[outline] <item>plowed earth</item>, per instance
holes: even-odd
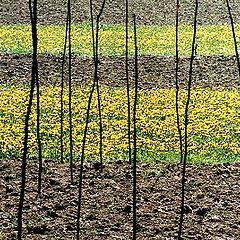
[[[194,62],[195,71],[194,74],[193,85],[197,87],[235,87],[239,82],[237,65],[235,57],[213,56],[215,57],[197,57]],[[139,57],[139,79],[141,88],[148,88],[157,87],[166,88],[174,86],[175,66],[175,57],[149,57]],[[166,0],[160,1],[152,0],[148,1],[144,0],[131,0],[129,3],[129,14],[136,13],[138,24],[153,25],[175,25],[176,2],[172,0]],[[11,83],[28,82],[31,78],[31,57],[27,55],[0,55],[0,79],[1,83]],[[225,1],[213,0],[200,0],[199,4],[198,25],[220,24],[230,24],[228,12]],[[66,18],[67,0],[38,0],[38,24],[65,24]],[[123,57],[101,57],[100,72],[100,81],[104,84],[109,84],[113,86],[125,86],[125,69]],[[0,24],[20,24],[18,23],[30,24],[28,5],[28,1],[22,0],[16,1],[0,0]],[[39,56],[40,80],[43,83],[60,83],[61,59],[51,55]],[[125,1],[115,0],[107,0],[105,6],[102,17],[102,22],[124,24],[125,12]],[[75,56],[73,63],[73,81],[78,83],[81,82],[85,83],[90,81],[93,72],[92,61],[90,58],[82,58]],[[77,0],[72,2],[72,15],[73,23],[90,22],[89,7],[89,0]],[[195,0],[182,0],[180,8],[180,23],[193,24],[194,6]],[[179,77],[183,84],[188,80],[189,64],[189,58],[182,58],[180,64]],[[232,12],[235,23],[240,23],[240,5],[235,1],[230,1],[232,8]],[[95,14],[99,11],[101,1],[93,0],[93,7]]]
[[[221,56],[217,57],[196,57],[194,61],[193,80],[193,87],[203,87],[214,88],[218,87],[229,88],[233,88],[239,85],[237,62],[235,57],[228,57]],[[175,57],[146,57],[139,58],[139,87],[144,89],[157,88],[170,88],[175,87]],[[0,54],[0,84],[29,84],[31,79],[31,69],[32,59],[30,55],[26,55]],[[125,66],[125,57],[101,57],[99,68],[99,80],[101,84],[112,86],[119,86],[126,87]],[[49,55],[39,55],[38,59],[39,63],[39,73],[41,85],[53,85],[60,86],[61,80],[61,67],[62,61],[60,57]],[[93,62],[92,58],[82,58],[78,56],[73,56],[72,63],[72,80],[75,85],[89,83],[93,78]],[[180,85],[184,85],[188,82],[189,74],[189,58],[181,58],[179,66],[179,77]],[[131,83],[134,84],[134,62],[131,58],[129,63],[130,79]],[[64,81],[68,82],[67,75]],[[67,71],[67,64],[64,69]]]
[[[129,0],[129,15],[136,13],[138,24],[161,25],[175,25],[176,0]],[[199,0],[199,13],[198,22],[200,25],[207,24],[230,24],[229,19],[226,1],[212,0]],[[24,23],[30,24],[28,5],[28,1],[24,0],[13,1],[5,0],[0,0],[0,23],[9,24]],[[67,0],[39,0],[38,3],[39,9],[38,13],[39,15],[38,20],[40,24],[64,24],[66,18]],[[121,0],[107,0],[102,17],[102,22],[119,23],[124,23],[125,7],[125,1]],[[90,22],[89,7],[89,0],[74,0],[72,3],[72,18],[74,23],[78,23],[86,21]],[[180,0],[180,22],[183,23],[192,24],[193,20],[195,0]],[[238,1],[235,0],[230,2],[235,23],[240,23],[240,6]],[[100,8],[102,0],[93,0],[93,9],[96,15]]]
[[[184,239],[207,239],[238,240],[240,235],[240,198],[239,194],[240,188],[240,163],[208,166],[203,165],[187,167],[186,196],[184,227]],[[74,165],[74,184],[70,184],[69,169],[69,164],[61,164],[51,161],[45,161],[44,165],[43,186],[43,193],[41,198],[37,198],[37,161],[30,161],[27,168],[27,180],[23,219],[24,227],[23,235],[25,239],[75,239],[76,233],[76,220],[78,197],[78,182],[79,165]],[[81,216],[81,239],[131,239],[132,218],[131,187],[131,174],[130,165],[126,162],[119,161],[112,163],[106,163],[102,174],[99,170],[98,165],[93,163],[84,166],[83,197]],[[179,218],[181,171],[178,165],[166,163],[139,163],[137,177],[138,186],[137,195],[138,239],[175,239]],[[16,239],[16,216],[19,197],[20,173],[20,159],[0,161],[0,220],[1,224],[0,239]]]
[[[240,173],[240,163],[220,165],[191,165],[187,166],[186,200],[183,235],[185,239],[240,240]],[[43,185],[43,193],[41,198],[36,198],[37,182],[37,161],[28,162],[27,181],[23,220],[23,239],[76,239],[76,220],[78,197],[78,189],[77,185],[79,170],[79,164],[74,165],[74,184],[69,183],[69,164],[61,164],[47,159],[44,164]],[[131,173],[129,163],[118,161],[105,164],[103,174],[99,171],[97,165],[89,164],[84,166],[83,199],[81,217],[81,239],[131,239],[132,221]],[[154,163],[148,164],[138,163],[138,191],[137,195],[138,203],[137,215],[138,221],[138,239],[176,239],[179,217],[181,182],[181,168],[177,165],[166,163]],[[21,161],[17,159],[0,161],[0,240],[11,240],[16,239],[17,213],[20,189],[21,169]],[[200,57],[195,59],[193,85],[204,87],[235,87],[238,83],[238,74],[236,62],[234,57]],[[143,57],[139,59],[140,87],[145,88],[159,87],[166,88],[174,86],[174,57]],[[170,0],[156,1],[130,0],[130,13],[137,13],[138,24],[152,24],[167,25],[175,23],[175,1]],[[0,83],[28,83],[31,76],[31,55],[0,55]],[[198,24],[230,24],[225,1],[213,0],[200,0]],[[28,1],[22,0],[14,1],[0,0],[0,24],[16,24],[21,23],[30,24],[28,6]],[[100,82],[112,86],[125,86],[124,63],[124,58],[111,58],[103,57],[100,64]],[[39,0],[39,16],[38,23],[43,24],[64,24],[66,16],[66,0]],[[39,56],[40,80],[42,84],[56,84],[60,82],[61,59],[54,56]],[[92,75],[92,60],[88,58],[79,58],[75,56],[73,60],[73,82],[78,83],[88,83]],[[116,0],[108,0],[103,15],[103,22],[118,23],[124,23],[124,1]],[[73,1],[73,22],[77,23],[90,20],[88,0]],[[180,10],[180,22],[192,24],[193,19],[194,1],[182,0]],[[182,84],[188,79],[189,59],[181,59],[179,76]],[[240,23],[240,4],[236,1],[231,1],[235,23]],[[94,7],[98,2],[94,0]]]

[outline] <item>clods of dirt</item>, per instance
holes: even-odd
[[[176,1],[170,0],[163,0],[159,1],[153,0],[133,0],[129,2],[129,15],[136,14],[138,24],[147,25],[175,25],[176,5]],[[199,0],[198,21],[199,25],[224,24],[230,24],[227,6],[225,1],[213,0]],[[13,1],[5,0],[1,0],[0,11],[0,24],[20,24],[18,23],[30,24],[30,17],[28,2],[24,0]],[[67,0],[38,0],[38,22],[41,24],[65,24],[67,5]],[[125,16],[125,1],[119,0],[110,0],[106,2],[101,21],[111,23],[120,23],[124,24]],[[80,24],[83,22],[90,22],[89,5],[89,0],[76,0],[72,2],[72,22],[76,24]],[[181,0],[180,5],[180,22],[184,24],[193,24],[195,4],[195,0]],[[230,1],[234,22],[239,24],[240,20],[240,7],[238,1]],[[94,17],[95,19],[103,2],[99,0],[93,0],[93,7]]]
[[[239,86],[239,79],[236,58],[233,56],[226,57],[222,56],[215,57],[198,57],[194,59],[192,86],[195,88],[234,88]],[[164,88],[175,88],[175,57],[160,57],[147,56],[143,57],[139,57],[139,89]],[[30,84],[31,78],[31,69],[32,59],[31,55],[0,54],[0,84]],[[113,87],[126,87],[125,57],[101,57],[99,68],[99,80],[101,84]],[[61,57],[50,55],[38,55],[39,67],[39,76],[41,85],[60,86],[61,80],[61,66],[62,62]],[[92,84],[93,62],[92,58],[82,57],[74,55],[72,59],[72,81],[74,85],[87,84]],[[179,64],[179,82],[181,87],[186,86],[189,78],[189,58],[181,58]],[[130,58],[129,67],[130,87],[134,85],[134,60]],[[66,71],[66,84],[68,81]],[[64,68],[67,72],[68,67]]]
[[[185,211],[183,233],[183,239],[215,239],[234,240],[239,239],[240,233],[240,209],[239,205],[240,199],[239,195],[240,189],[240,163],[232,164],[204,165],[188,165],[187,171]],[[69,163],[60,164],[56,161],[45,160],[44,164],[42,197],[37,198],[37,161],[29,160],[27,168],[27,179],[23,217],[23,239],[75,239],[76,235],[77,210],[78,202],[78,188],[79,164],[74,164],[74,183],[70,183]],[[95,162],[84,165],[83,180],[83,193],[81,215],[81,239],[131,239],[132,223],[132,176],[129,163],[122,161],[104,163],[103,173]],[[181,168],[178,164],[160,162],[156,163],[138,163],[137,172],[137,218],[138,222],[137,233],[138,239],[176,239],[179,221],[181,190]],[[0,239],[16,239],[16,226],[20,187],[21,167],[21,161],[17,159],[1,160],[0,165]]]

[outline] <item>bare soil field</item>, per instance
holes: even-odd
[[[230,88],[238,85],[238,71],[235,57],[214,56],[212,57],[197,57],[194,63],[195,67],[193,83],[195,87],[225,87]],[[175,57],[139,57],[140,88],[162,87],[166,88],[174,86],[175,66]],[[170,0],[158,1],[153,0],[149,1],[129,0],[130,10],[130,14],[134,12],[138,15],[138,24],[143,24],[174,25],[176,8],[175,1]],[[31,63],[31,59],[30,55],[0,54],[0,79],[1,83],[24,83],[29,81],[31,72],[30,69]],[[211,24],[229,24],[229,17],[225,1],[211,0],[201,0],[199,3],[199,12],[198,25]],[[100,81],[104,84],[110,84],[114,86],[125,86],[125,69],[123,57],[102,57],[100,65]],[[15,1],[0,0],[0,24],[20,24],[18,23],[30,24],[28,5],[28,1],[23,0]],[[39,0],[38,24],[65,24],[67,0]],[[56,83],[60,82],[61,58],[50,55],[39,56],[40,78],[41,83]],[[92,77],[92,59],[74,56],[73,63],[73,81],[76,83],[88,83]],[[108,23],[124,23],[124,11],[125,13],[124,1],[116,0],[107,0],[104,10],[102,21]],[[73,19],[73,23],[90,22],[89,7],[89,0],[78,0],[72,2]],[[180,10],[180,23],[193,24],[194,5],[195,1],[182,0]],[[179,77],[183,85],[188,78],[189,64],[189,58],[182,58],[180,64]],[[233,16],[236,23],[240,23],[240,5],[235,1],[231,2]],[[95,12],[99,10],[99,1],[93,0]],[[134,65],[130,61],[131,67]]]
[[[240,174],[240,163],[234,164],[202,165],[188,165],[187,170],[185,215],[183,233],[184,239],[240,240]],[[23,219],[24,227],[23,237],[30,240],[49,239],[75,239],[76,233],[76,220],[78,197],[78,187],[79,163],[74,164],[74,173],[75,183],[71,186],[69,175],[69,164],[60,164],[56,161],[50,160],[44,160],[43,193],[41,198],[37,198],[37,161],[28,161],[26,194]],[[83,203],[81,218],[81,229],[82,239],[131,239],[132,223],[132,193],[131,182],[132,177],[129,163],[120,161],[106,163],[102,174],[99,170],[97,164],[89,163],[84,166]],[[177,164],[159,162],[157,163],[138,163],[137,183],[138,189],[138,207],[137,211],[138,225],[138,239],[176,239],[180,212],[181,169]],[[0,240],[16,240],[16,226],[21,174],[21,159],[0,160]],[[193,87],[220,87],[231,88],[239,85],[237,65],[234,57],[214,56],[216,57],[197,57],[194,62],[194,70]],[[140,88],[148,89],[155,87],[165,88],[174,87],[175,61],[174,57],[146,57],[139,58],[139,72]],[[137,13],[139,24],[173,25],[175,21],[175,1],[169,0],[158,1],[154,0],[131,0],[130,5],[130,13]],[[29,83],[31,76],[31,55],[0,54],[0,84],[19,84]],[[124,57],[102,57],[100,61],[100,83],[112,86],[125,86],[125,76]],[[28,1],[22,0],[16,1],[0,0],[0,24],[30,24],[28,8]],[[200,0],[199,24],[229,24],[229,20],[225,1],[213,0]],[[66,0],[39,0],[39,24],[64,24],[66,16]],[[39,72],[41,84],[60,84],[61,58],[50,55],[39,55]],[[89,83],[92,78],[92,59],[73,56],[73,80],[75,84]],[[108,0],[103,15],[103,22],[114,23],[124,23],[124,5],[122,0]],[[73,4],[73,22],[78,23],[90,21],[88,0],[75,0]],[[181,23],[192,24],[194,11],[194,0],[181,0],[181,6],[180,19]],[[182,85],[188,80],[189,58],[181,58],[180,63],[180,69],[179,78]],[[240,4],[236,1],[232,1],[232,7],[235,23],[240,23]],[[97,10],[97,0],[93,0],[96,12]],[[133,63],[131,59],[130,67],[133,71]]]
[[[159,1],[155,0],[129,0],[130,14],[134,12],[137,16],[139,24],[171,25],[175,24],[175,14],[176,8],[175,1],[171,0],[163,0]],[[199,0],[199,24],[224,24],[229,23],[227,8],[225,1],[213,0]],[[28,1],[22,0],[15,1],[1,0],[0,3],[0,24],[11,24],[26,23],[30,24],[28,5]],[[67,0],[39,0],[39,24],[64,24],[66,17]],[[124,1],[118,0],[106,0],[106,6],[103,13],[103,22],[114,23],[123,23],[125,10]],[[73,15],[73,23],[79,23],[85,21],[90,22],[89,7],[89,0],[78,0],[72,1]],[[181,0],[180,15],[180,22],[185,23],[192,24],[193,20],[194,8],[195,0]],[[236,23],[240,23],[240,6],[238,1],[230,1],[231,3],[234,19]],[[100,6],[101,1],[93,0],[94,9],[96,14]]]
[[[240,163],[234,164],[187,166],[186,199],[184,226],[184,239],[238,240],[240,235],[240,209],[239,205],[240,177]],[[84,166],[83,201],[81,220],[81,229],[82,239],[131,239],[132,219],[131,176],[130,165],[126,162],[118,161],[113,163],[106,163],[102,174],[99,170],[98,165],[93,163]],[[24,206],[24,239],[75,239],[76,231],[76,221],[78,189],[77,185],[79,170],[79,164],[74,165],[74,176],[76,181],[74,185],[70,185],[69,164],[61,164],[47,159],[44,164],[43,192],[42,197],[37,199],[37,161],[29,161],[27,175],[26,198]],[[138,239],[175,239],[179,218],[181,170],[177,164],[163,163],[138,163],[138,186],[137,205],[138,227]],[[19,197],[20,159],[6,160],[0,162],[0,220],[1,224],[0,239],[4,240],[16,239],[16,216]]]
[[[235,57],[229,57],[219,56],[217,57],[196,57],[194,61],[193,83],[193,87],[203,87],[214,88],[218,87],[229,88],[233,88],[239,85],[238,72],[237,65]],[[158,88],[170,88],[175,87],[175,57],[153,57],[148,56],[139,58],[139,87],[143,89]],[[30,55],[0,54],[0,84],[23,84],[30,83],[31,75],[31,65],[32,59]],[[99,78],[101,84],[112,86],[126,87],[125,66],[125,57],[100,57]],[[62,61],[60,57],[49,55],[39,55],[39,74],[41,84],[60,86],[61,78],[61,67]],[[73,73],[72,80],[74,84],[81,84],[90,83],[93,76],[93,62],[92,58],[82,58],[75,55],[72,60],[72,67]],[[189,75],[189,58],[181,58],[179,68],[179,81],[182,86],[188,81]],[[132,85],[134,81],[134,68],[133,59],[130,59],[130,78]],[[68,81],[67,77],[65,80]],[[66,68],[67,71],[67,63]]]

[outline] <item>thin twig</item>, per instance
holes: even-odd
[[[133,128],[134,132],[133,141],[134,146],[133,155],[133,240],[136,240],[137,225],[136,208],[137,183],[136,177],[137,171],[136,172],[137,164],[137,138],[136,119],[136,115],[138,96],[138,55],[137,40],[136,21],[136,17],[134,13],[133,17],[134,27],[134,37],[135,57],[135,95],[134,99],[133,116]]]
[[[91,20],[92,36],[92,42],[93,58],[95,64],[95,54],[96,56],[95,47],[95,39],[94,28],[94,24],[93,11],[93,7],[92,0],[90,0],[90,14]]]
[[[125,23],[126,39],[126,43],[125,47],[126,47],[125,51],[125,55],[126,59],[125,60],[126,74],[127,92],[127,96],[128,114],[128,143],[129,161],[130,165],[131,163],[131,118],[130,113],[131,115],[130,102],[130,92],[129,77],[128,52],[128,0],[126,0],[126,16]]]
[[[83,169],[84,159],[85,149],[86,139],[88,127],[90,112],[91,105],[93,93],[96,85],[95,76],[95,71],[94,74],[94,79],[92,87],[90,93],[88,101],[87,111],[86,116],[84,133],[83,140],[81,158],[80,168],[79,183],[79,192],[78,201],[77,220],[77,240],[80,240],[80,217],[81,211],[82,193],[82,189],[83,173]],[[94,25],[93,17],[92,4],[92,0],[90,0],[90,12],[91,16],[92,32],[92,36],[93,54],[94,62],[96,65],[97,57],[97,43],[95,47],[94,34],[94,30],[93,23]],[[102,13],[105,3],[105,0],[104,1],[102,5],[102,10],[101,8],[100,13]],[[99,15],[99,19],[100,17],[102,15]],[[95,70],[96,72],[96,67]]]
[[[99,150],[100,156],[101,172],[103,169],[103,158],[102,154],[103,136],[102,118],[101,109],[101,104],[100,93],[99,84],[98,69],[99,61],[98,54],[99,36],[99,23],[101,14],[97,16],[96,27],[96,34],[95,55],[95,59],[94,70],[95,68],[94,75],[94,80],[96,83],[97,94],[98,102],[99,120],[100,141],[100,148]],[[103,6],[104,8],[104,5]]]
[[[34,55],[33,54],[35,65],[35,76],[37,95],[37,134],[38,152],[39,161],[38,178],[38,194],[39,198],[41,196],[42,182],[42,170],[43,166],[42,157],[42,148],[40,132],[40,96],[39,77],[38,69],[37,50],[38,45],[37,34],[37,9],[35,9],[35,18],[34,16],[35,22],[35,41],[34,39],[35,51],[36,51]],[[35,7],[37,8],[37,4]],[[33,18],[32,14],[31,15]]]
[[[198,5],[198,0],[196,0],[195,5],[194,25],[194,31],[193,35],[192,46],[190,64],[189,77],[187,93],[187,100],[185,108],[184,135],[184,153],[183,162],[182,181],[182,189],[181,194],[182,192],[181,199],[181,210],[179,226],[178,235],[178,239],[180,240],[182,235],[182,229],[184,213],[185,195],[185,191],[186,171],[186,166],[188,150],[188,123],[189,113],[188,115],[191,95],[192,78],[193,72],[193,63],[195,55],[195,46],[197,29],[197,25]]]
[[[64,152],[63,135],[63,129],[64,121],[63,123],[64,117],[64,105],[63,101],[64,87],[64,69],[66,53],[67,43],[68,34],[69,20],[69,14],[67,14],[66,22],[65,37],[64,42],[64,46],[62,58],[61,73],[61,91],[60,95],[61,109],[61,115],[60,120],[61,124],[60,131],[60,142],[61,148],[60,146],[61,156],[61,163],[65,162],[64,161]]]
[[[236,56],[238,67],[239,77],[240,79],[240,62],[238,50],[236,35],[235,30],[234,23],[231,11],[231,7],[229,1],[230,0],[226,0],[228,10],[229,14],[229,16],[231,24],[233,36],[234,42],[234,44]]]
[[[38,194],[39,198],[41,195],[41,191],[42,187],[41,183],[42,181],[42,170],[43,166],[42,157],[42,148],[40,132],[40,92],[39,81],[38,66],[38,62],[36,58],[35,60],[36,68],[35,72],[36,76],[36,81],[37,99],[37,133],[38,151],[39,162],[38,179]],[[37,29],[35,30],[37,31]],[[35,33],[37,34],[37,32]]]
[[[178,76],[179,66],[179,48],[178,50],[179,44],[178,46],[179,40],[178,41],[179,31],[179,11],[180,5],[179,0],[177,0],[176,13],[176,70],[175,74],[176,94],[176,101],[175,99],[176,106],[175,104],[176,109],[176,113],[177,127],[179,136],[180,150],[180,163],[182,163],[183,159],[183,147],[182,136],[182,132],[180,124],[179,106],[179,80]]]
[[[98,71],[99,59],[98,51],[99,43],[99,25],[101,16],[103,12],[104,7],[106,2],[106,0],[103,0],[101,8],[99,14],[97,15],[96,28],[96,34],[95,53],[95,69],[94,80],[96,83],[97,93],[98,101],[99,119],[100,140],[100,146],[99,153],[100,151],[100,155],[101,173],[103,170],[103,156],[102,152],[103,144],[103,130],[102,123],[101,104],[100,94],[99,83]]]
[[[31,111],[33,99],[34,90],[37,65],[37,0],[33,1],[33,10],[32,7],[32,1],[30,0],[29,0],[30,20],[31,18],[32,32],[33,51],[32,64],[32,72],[31,87],[29,97],[29,101],[27,109],[27,111],[25,119],[24,136],[23,151],[23,155],[21,171],[21,189],[19,203],[18,213],[17,220],[18,234],[17,239],[20,240],[22,239],[22,217],[24,198],[25,193],[26,177],[27,158],[28,146],[29,126],[29,122]]]
[[[72,128],[73,128],[72,121],[72,63],[71,40],[71,0],[68,0],[68,18],[69,20],[68,25],[69,31],[68,29],[68,34],[69,52],[69,67],[68,71],[69,77],[69,128],[70,134],[69,132],[70,150],[70,172],[71,182],[73,185],[73,145]]]
[[[80,238],[80,218],[81,208],[82,192],[82,188],[83,172],[83,168],[85,149],[86,139],[88,127],[90,111],[92,98],[95,87],[95,82],[94,82],[90,93],[88,102],[87,113],[86,117],[84,133],[83,140],[81,158],[80,168],[79,185],[79,192],[78,203],[77,220],[77,240],[81,239]]]

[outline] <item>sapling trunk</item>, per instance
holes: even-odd
[[[132,165],[133,173],[133,238],[131,239],[136,240],[137,224],[136,210],[136,205],[137,185],[137,181],[136,177],[137,173],[137,137],[136,118],[137,105],[138,97],[138,53],[137,40],[136,21],[136,17],[134,13],[133,17],[134,29],[134,42],[135,54],[134,58],[135,62],[135,95],[134,99],[133,116],[133,128],[134,132],[133,139],[133,147],[134,145],[133,154],[133,167]]]
[[[27,111],[25,119],[24,135],[23,150],[23,156],[21,170],[21,187],[19,203],[17,219],[17,239],[20,240],[22,239],[22,218],[24,199],[25,194],[26,176],[27,159],[28,147],[29,127],[29,123],[32,105],[36,78],[37,66],[37,0],[33,0],[33,7],[32,5],[32,1],[30,0],[29,0],[30,20],[31,20],[32,32],[33,53],[32,60],[32,73],[31,86],[29,96],[29,100],[27,108]]]
[[[39,82],[38,67],[38,63],[37,59],[35,60],[36,64],[36,81],[37,99],[37,133],[38,151],[39,164],[38,177],[38,194],[39,198],[41,195],[42,183],[42,170],[43,166],[42,159],[42,146],[41,142],[40,127],[40,89]]]
[[[179,89],[180,91],[179,84],[178,72],[179,70],[179,38],[178,40],[179,34],[179,14],[180,2],[181,1],[177,0],[176,13],[176,67],[175,78],[176,96],[175,102],[176,112],[177,127],[179,136],[180,152],[180,163],[182,163],[183,159],[183,145],[182,132],[180,124],[179,105]]]
[[[231,11],[231,7],[229,1],[230,0],[226,0],[228,11],[231,25],[232,31],[234,42],[235,52],[237,61],[238,69],[239,79],[240,77],[240,62],[238,50],[236,35],[235,30],[234,23]],[[240,82],[239,83],[240,85]]]
[[[68,9],[67,13],[69,17],[67,18],[69,19],[68,24],[68,35],[69,53],[69,63],[68,68],[69,86],[69,134],[70,152],[70,175],[72,185],[73,183],[73,145],[72,128],[73,128],[72,121],[72,63],[71,40],[71,0],[68,0]]]
[[[127,93],[127,99],[128,111],[127,115],[128,123],[128,148],[129,158],[129,162],[131,165],[131,116],[130,99],[130,92],[129,75],[129,67],[128,50],[128,10],[128,0],[126,0],[126,12],[125,25],[126,37],[125,54],[125,61],[126,75]]]
[[[81,159],[80,167],[79,184],[79,192],[78,201],[77,220],[77,240],[80,240],[80,216],[81,212],[82,196],[82,189],[83,173],[83,169],[85,149],[86,139],[88,127],[90,112],[91,105],[93,93],[96,85],[96,81],[95,77],[97,76],[96,73],[96,63],[98,60],[98,41],[96,38],[96,44],[95,46],[94,31],[94,27],[92,3],[92,0],[90,0],[90,12],[91,16],[92,32],[92,45],[95,70],[94,73],[94,79],[92,87],[90,93],[88,101],[87,111],[86,116],[84,133],[82,146]],[[104,0],[97,18],[98,19],[100,19],[105,4],[105,0]],[[97,37],[98,39],[98,35],[96,35]],[[97,29],[99,28],[98,26]]]
[[[99,120],[100,141],[100,146],[99,150],[100,156],[101,172],[103,169],[103,158],[102,154],[103,136],[102,118],[101,109],[101,104],[100,93],[99,84],[98,69],[99,61],[98,54],[99,36],[99,23],[101,14],[100,16],[100,13],[97,17],[96,26],[96,42],[95,47],[96,55],[95,53],[94,72],[94,80],[96,83],[97,94],[98,102]],[[105,1],[104,2],[105,4]],[[104,5],[103,6],[104,8]]]
[[[185,192],[186,172],[186,168],[188,149],[188,127],[189,111],[189,107],[191,95],[192,78],[193,72],[193,63],[195,55],[195,46],[197,29],[197,25],[198,5],[198,0],[196,0],[195,4],[194,25],[194,30],[192,44],[191,57],[190,61],[189,78],[187,89],[187,101],[185,107],[184,128],[184,150],[183,161],[182,180],[181,201],[181,209],[178,234],[178,240],[182,239],[182,231],[184,212],[185,196]]]
[[[64,70],[66,54],[67,42],[68,36],[69,18],[69,14],[67,14],[66,23],[65,34],[64,45],[62,57],[61,74],[61,90],[60,97],[61,111],[60,124],[61,122],[60,131],[60,139],[61,163],[65,162],[64,161],[64,147],[63,140],[64,136],[63,136],[64,118],[64,104],[63,100],[64,90]]]

